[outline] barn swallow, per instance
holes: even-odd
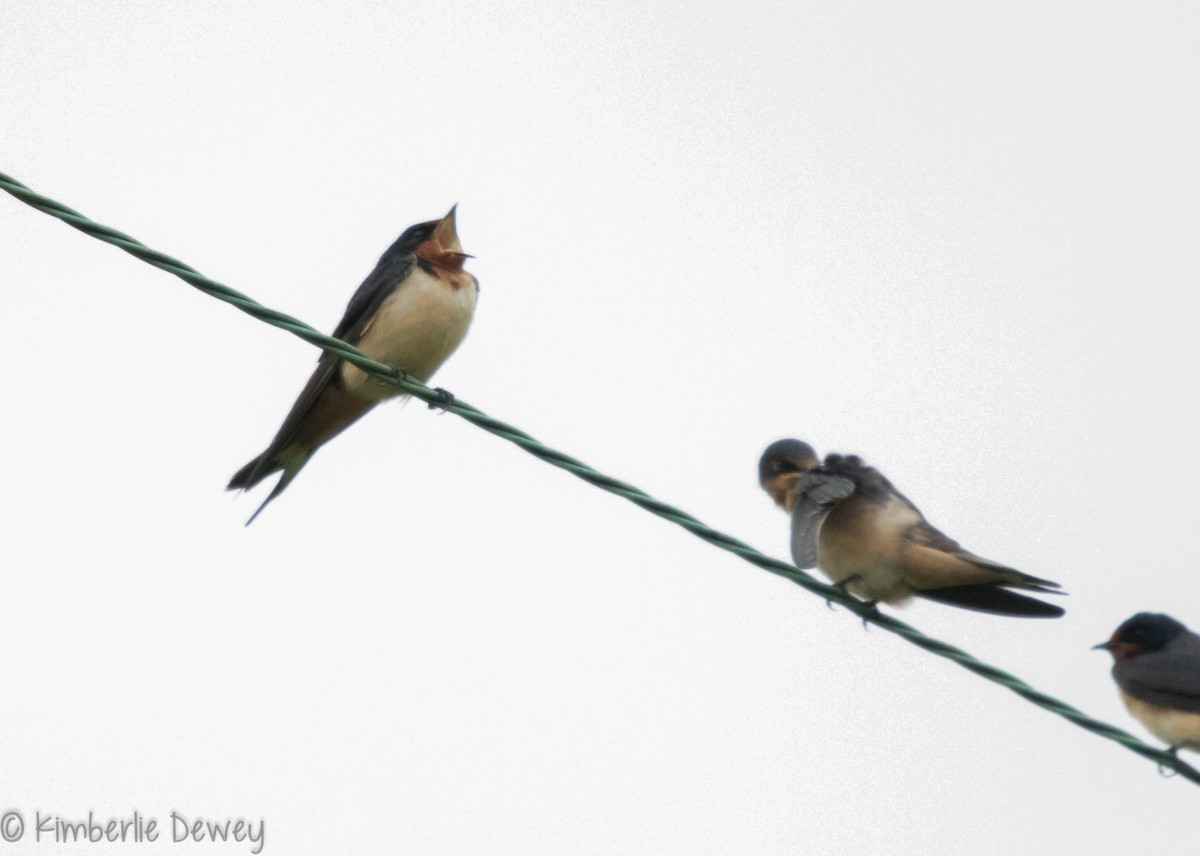
[[[1188,630],[1183,624],[1164,614],[1138,613],[1119,626],[1109,641],[1093,647],[1109,651],[1115,657],[1112,672],[1122,700],[1129,712],[1157,737],[1169,744],[1172,754],[1182,748],[1200,751],[1200,636]]]
[[[479,289],[477,280],[462,268],[466,258],[456,232],[456,205],[441,219],[415,224],[404,231],[385,253],[354,294],[332,335],[353,345],[373,360],[399,368],[424,383],[461,343],[472,321]],[[226,489],[250,489],[277,470],[283,473],[271,492],[247,522],[248,526],[269,503],[283,492],[320,446],[329,441],[381,401],[402,394],[398,388],[370,376],[357,367],[328,352],[322,352],[314,372],[266,450],[235,473]]]
[[[792,516],[792,553],[795,564],[802,569],[818,568],[838,586],[867,601],[897,604],[916,596],[972,610],[1020,617],[1059,617],[1065,610],[1010,590],[1014,588],[1052,595],[1059,584],[1029,575],[972,554],[928,523],[919,510],[878,471],[864,464],[858,456],[829,454],[822,463],[811,446],[798,440],[781,440],[769,445],[759,461],[759,481],[766,492]]]

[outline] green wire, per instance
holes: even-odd
[[[1039,691],[1013,675],[981,661],[962,650],[927,635],[780,560],[770,558],[741,541],[709,527],[692,516],[536,440],[528,434],[489,415],[447,393],[427,387],[396,368],[371,360],[347,343],[325,335],[297,319],[267,307],[225,285],[206,278],[188,265],[151,249],[127,235],[100,224],[0,173],[0,187],[21,201],[93,237],[113,245],[268,324],[287,331],[354,364],[367,373],[441,409],[454,414],[597,487],[621,497],[715,545],[763,569],[784,578],[830,602],[837,602],[858,617],[1006,688],[1034,704],[1104,738],[1111,740],[1200,785],[1200,771],[1167,751],[1151,746],[1125,731],[1086,715],[1076,708]]]

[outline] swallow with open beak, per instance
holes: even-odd
[[[424,383],[458,347],[472,322],[478,294],[478,281],[463,269],[466,258],[456,232],[455,205],[444,218],[412,225],[391,245],[351,299],[343,317],[332,335],[353,345],[373,360],[399,368]],[[235,473],[226,489],[249,489],[274,472],[283,472],[270,494],[249,519],[247,525],[290,484],[318,448],[344,430],[382,400],[402,394],[398,388],[370,376],[357,367],[328,352],[322,352],[314,372],[266,450]]]
[[[858,456],[831,454],[822,462],[809,444],[796,440],[781,440],[769,445],[758,462],[761,487],[792,516],[792,553],[795,564],[802,569],[818,568],[838,586],[869,602],[901,603],[914,596],[982,612],[1019,617],[1059,617],[1065,610],[1012,590],[1016,589],[1055,595],[1058,585],[972,554],[928,523],[920,511],[878,471],[864,464]]]
[[[1109,640],[1093,647],[1109,651],[1115,660],[1111,671],[1126,709],[1154,735],[1168,744],[1172,753],[1182,748],[1200,751],[1200,636],[1190,631],[1180,622],[1164,614],[1138,613],[1120,625]]]

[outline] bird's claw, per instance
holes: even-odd
[[[863,611],[860,615],[863,624],[864,630],[869,629],[869,618],[877,618],[881,616],[878,606],[878,601],[863,601]]]
[[[441,409],[444,413],[446,406],[455,403],[455,397],[451,392],[439,387],[433,390],[438,396],[438,400],[428,402],[428,409],[433,410]]]
[[[1179,774],[1178,770],[1159,763],[1157,767],[1159,775],[1165,778],[1169,778]],[[1182,746],[1178,744],[1169,746],[1166,750],[1173,760],[1177,760],[1179,750]]]
[[[879,617],[878,601],[859,601],[849,591],[849,586],[861,578],[861,574],[854,574],[832,583],[831,587],[838,590],[847,597],[854,599],[856,603],[861,605],[863,612],[862,617],[864,628],[868,627],[868,617]],[[825,603],[830,610],[834,609],[832,598],[826,598]]]
[[[832,583],[830,587],[839,591],[843,596],[852,597],[849,592],[849,586],[854,582],[861,578],[861,574],[854,574]],[[831,598],[825,598],[826,606],[833,610]]]

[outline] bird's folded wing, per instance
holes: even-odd
[[[386,254],[358,288],[348,304],[343,317],[333,332],[333,337],[356,345],[370,326],[384,302],[404,279],[412,268],[414,257],[410,254],[395,259]],[[294,442],[311,413],[321,402],[327,390],[337,377],[342,358],[328,352],[322,352],[318,359],[318,366],[293,405],[263,459],[271,458]]]
[[[900,557],[905,581],[917,589],[934,589],[957,585],[1002,584],[1019,585],[1023,576],[1021,572],[985,561],[977,561],[977,557],[965,552],[947,552],[909,540],[905,543]]]
[[[1139,657],[1129,661],[1130,668],[1117,670],[1117,681],[1122,690],[1135,699],[1164,707],[1200,714],[1200,655],[1195,652],[1177,653]]]
[[[389,252],[384,255],[352,296],[341,320],[333,332],[333,336],[355,345],[386,299],[395,289],[397,285],[404,283],[416,259],[411,253],[393,258]]]
[[[1036,577],[970,552],[927,522],[923,520],[905,533],[905,546],[903,557],[906,567],[906,578],[919,588],[936,588],[945,586],[995,582],[1050,594],[1061,593],[1047,590],[1060,588],[1058,583]]]
[[[806,473],[797,483],[794,489],[796,500],[792,517],[792,557],[798,568],[807,569],[815,567],[817,563],[819,534],[821,525],[830,510],[839,502],[855,492],[855,483],[848,478],[823,472],[818,469]]]

